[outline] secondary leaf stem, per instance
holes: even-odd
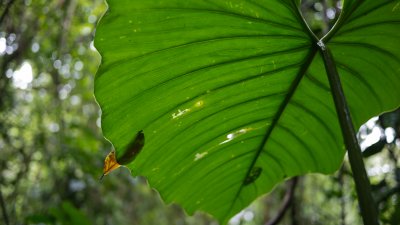
[[[292,206],[294,197],[295,191],[297,185],[298,179],[298,177],[295,177],[293,178],[287,182],[288,186],[283,201],[283,203],[276,216],[265,224],[266,225],[275,225],[279,224],[284,217],[286,213],[289,209]]]
[[[361,213],[363,219],[364,225],[379,225],[377,209],[372,197],[370,183],[365,168],[360,147],[357,140],[350,113],[342,87],[336,66],[332,55],[329,49],[328,49],[321,40],[318,44],[323,59],[335,105],[345,144],[345,146],[348,152],[348,156],[352,171],[358,197]]]

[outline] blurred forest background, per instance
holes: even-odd
[[[188,217],[178,205],[164,205],[156,192],[149,188],[144,178],[133,178],[128,170],[120,169],[107,176],[100,182],[104,158],[112,147],[102,136],[99,117],[101,112],[93,96],[93,80],[101,58],[93,46],[93,40],[96,24],[107,8],[103,0],[0,0],[0,224],[37,224],[84,225],[89,224],[110,225],[129,224],[152,225],[186,225],[218,224],[210,216],[200,213]],[[270,195],[262,197],[231,220],[232,225],[281,224],[343,224],[361,224],[351,172],[346,161],[336,174],[328,176],[314,174],[292,179],[278,186]],[[400,165],[398,161],[400,145],[400,110],[371,119],[360,130],[358,135],[366,162],[376,203],[379,207],[381,220],[386,224],[400,224]],[[303,14],[313,30],[320,35],[326,33],[338,17],[341,7],[340,0],[302,0]]]

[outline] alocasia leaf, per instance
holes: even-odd
[[[322,59],[318,50],[318,39],[310,32],[299,11],[299,0],[145,0],[108,0],[109,8],[97,28],[95,45],[103,57],[95,82],[95,94],[102,110],[102,127],[104,134],[114,145],[118,158],[126,154],[128,147],[139,131],[143,131],[146,142],[135,160],[126,164],[135,175],[146,176],[151,186],[157,189],[166,202],[177,202],[190,213],[200,210],[210,213],[223,224],[257,197],[268,192],[279,182],[289,177],[312,172],[331,173],[338,169],[343,159],[345,151],[336,113]],[[372,116],[400,105],[400,3],[396,0],[345,0],[343,4],[343,11],[334,28],[322,40],[332,51],[356,128]]]

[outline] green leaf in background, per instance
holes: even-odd
[[[77,225],[89,225],[93,223],[87,218],[87,217],[84,213],[74,206],[71,202],[65,201],[59,206],[60,207],[50,209],[49,215],[47,218],[45,215],[39,216],[41,215],[37,215],[35,216],[30,218],[30,222],[50,224],[55,224],[68,225],[72,224]]]
[[[126,164],[135,175],[146,176],[151,186],[157,189],[166,202],[177,202],[191,214],[197,210],[207,211],[224,224],[234,215],[259,196],[268,192],[279,182],[286,178],[311,172],[332,173],[340,166],[345,152],[339,126],[322,59],[318,52],[317,38],[309,31],[298,9],[299,2],[294,0],[185,0],[158,1],[108,0],[109,8],[97,28],[95,44],[102,56],[102,62],[95,80],[95,95],[102,109],[102,127],[105,137],[113,143],[117,153],[117,158],[122,156],[139,131],[143,131],[146,143],[134,161]],[[399,106],[400,86],[400,10],[399,1],[351,0],[344,2],[343,11],[335,27],[323,40],[333,53],[356,127],[369,118],[382,112]]]

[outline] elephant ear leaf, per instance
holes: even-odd
[[[108,0],[109,9],[97,27],[95,45],[102,56],[102,62],[95,79],[95,96],[102,109],[102,127],[105,137],[113,143],[118,159],[136,175],[145,176],[166,202],[178,202],[190,214],[200,210],[210,213],[223,224],[258,197],[270,191],[276,184],[289,177],[314,172],[329,174],[336,171],[342,162],[345,152],[337,116],[318,43],[323,43],[332,51],[356,127],[372,116],[399,106],[400,86],[400,11],[396,0],[353,0],[343,1],[342,14],[331,31],[321,41],[309,30],[299,11],[299,0],[167,0]],[[138,132],[136,138],[132,138],[132,132]],[[147,140],[144,146],[144,132]]]

